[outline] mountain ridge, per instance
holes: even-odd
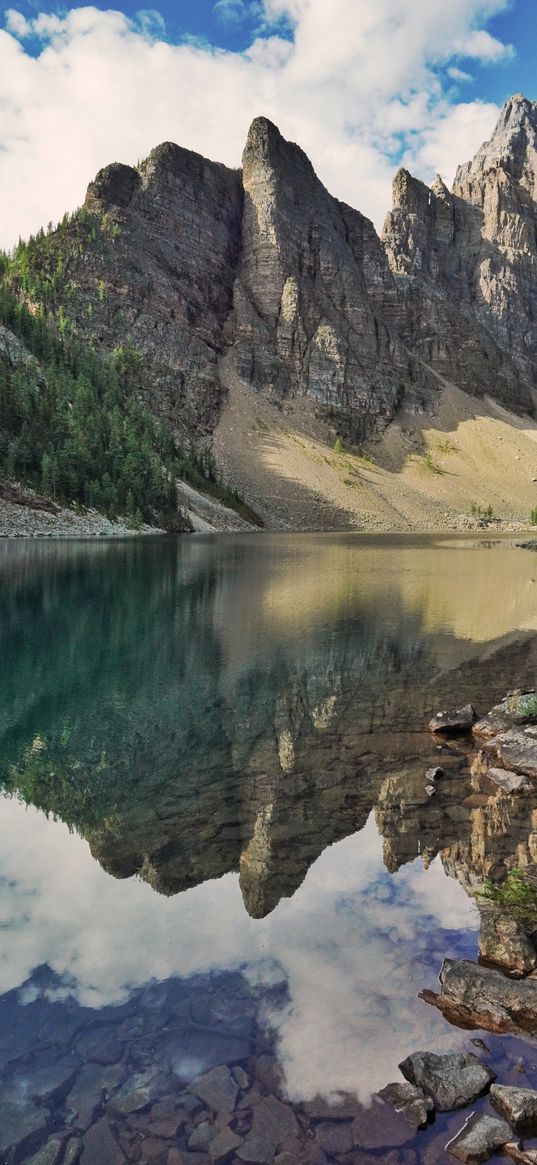
[[[213,442],[225,477],[238,471],[217,438],[231,400],[231,386],[269,407],[292,425],[306,412],[328,443],[338,439],[354,449],[381,436],[403,414],[426,418],[435,413],[442,393],[451,387],[482,402],[487,396],[519,417],[533,421],[537,399],[537,337],[532,334],[537,305],[537,105],[518,94],[505,104],[493,135],[471,161],[460,166],[451,192],[439,177],[430,187],[401,169],[394,178],[394,198],[380,239],[369,220],[328,193],[301,147],[287,141],[265,116],[253,120],[239,172],[170,143],[162,143],[134,168],[117,163],[104,167],[89,185],[84,207],[54,230],[20,246],[6,263],[4,279],[32,312],[43,313],[68,344],[70,335],[108,353],[125,344],[137,353],[143,371],[137,392],[142,406],[170,423],[183,440],[197,449]]]

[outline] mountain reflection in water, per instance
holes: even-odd
[[[507,544],[473,545],[467,541],[267,536],[139,540],[122,543],[16,543],[0,546],[1,607],[0,742],[0,908],[3,921],[0,986],[9,1007],[65,1000],[86,1010],[119,1005],[147,983],[238,970],[264,1002],[260,1014],[274,1032],[288,1096],[296,1101],[345,1090],[364,1102],[397,1073],[397,1061],[419,1047],[461,1048],[465,1037],[415,997],[418,989],[433,984],[442,957],[454,953],[475,957],[478,915],[466,891],[516,853],[520,862],[537,851],[533,822],[537,799],[475,799],[464,748],[439,748],[423,729],[437,707],[471,701],[483,712],[508,689],[535,679],[537,660],[535,558]],[[424,771],[440,760],[448,772],[435,798],[424,793]],[[42,987],[42,965],[51,969],[55,984]]]

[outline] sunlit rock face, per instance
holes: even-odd
[[[354,441],[381,432],[401,407],[421,412],[431,409],[445,380],[476,396],[486,393],[523,413],[532,411],[537,359],[533,325],[536,264],[536,105],[517,96],[504,107],[494,136],[458,174],[451,193],[439,178],[430,189],[402,169],[394,180],[394,203],[380,241],[370,220],[328,194],[305,154],[264,117],[255,119],[248,136],[241,170],[231,170],[171,143],[162,144],[134,168],[115,163],[104,168],[89,186],[84,208],[32,251],[36,287],[53,286],[64,315],[79,336],[109,350],[125,343],[138,351],[144,365],[139,395],[154,412],[167,415],[187,439],[204,443],[218,424],[230,377],[282,407],[298,400]]]
[[[385,222],[383,240],[389,262],[408,307],[406,326],[409,345],[439,374],[471,392],[486,392],[517,409],[531,409],[531,391],[537,383],[537,343],[533,323],[535,311],[535,280],[537,269],[537,104],[517,95],[505,104],[492,138],[482,146],[473,160],[458,169],[451,193],[439,177],[430,188],[400,169],[394,181],[393,207]]]
[[[369,219],[331,197],[318,179],[308,158],[298,146],[285,141],[273,123],[260,117],[252,124],[243,158],[244,209],[241,258],[235,290],[233,318],[230,322],[236,368],[243,381],[276,400],[299,394],[339,411],[357,437],[373,429],[393,416],[408,373],[408,360],[394,331],[398,310],[398,293],[376,233]]]

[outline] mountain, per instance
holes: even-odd
[[[263,116],[251,125],[240,171],[230,169],[166,142],[135,167],[113,164],[100,171],[89,187],[84,206],[56,228],[24,243],[4,263],[3,284],[67,344],[87,345],[109,360],[119,347],[135,354],[137,373],[131,390],[137,403],[173,429],[186,449],[213,449],[225,481],[238,488],[271,526],[382,526],[443,525],[470,509],[476,467],[466,450],[444,436],[432,454],[429,432],[458,432],[459,422],[491,417],[496,442],[501,407],[517,417],[517,431],[533,432],[537,382],[537,342],[533,326],[537,253],[537,105],[518,95],[506,103],[492,138],[458,171],[452,191],[438,178],[430,188],[403,169],[395,176],[393,205],[380,240],[368,219],[327,193],[306,155]],[[529,475],[534,442],[530,435],[521,451],[504,444],[507,459],[520,460],[523,479],[484,478],[490,508],[497,499],[508,517],[528,515],[534,497]],[[420,477],[420,470],[448,476],[442,457],[458,449],[464,463],[455,463],[458,495],[450,495],[449,483]],[[484,437],[475,423],[470,453]],[[329,447],[335,444],[348,455],[338,462]],[[444,416],[448,392],[451,412]]]

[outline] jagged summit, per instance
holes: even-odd
[[[464,191],[465,185],[480,175],[490,170],[502,169],[516,181],[524,180],[536,194],[535,179],[537,171],[537,104],[520,94],[509,99],[500,112],[496,126],[490,139],[481,146],[472,160],[458,167],[453,188],[454,192],[458,194]]]

